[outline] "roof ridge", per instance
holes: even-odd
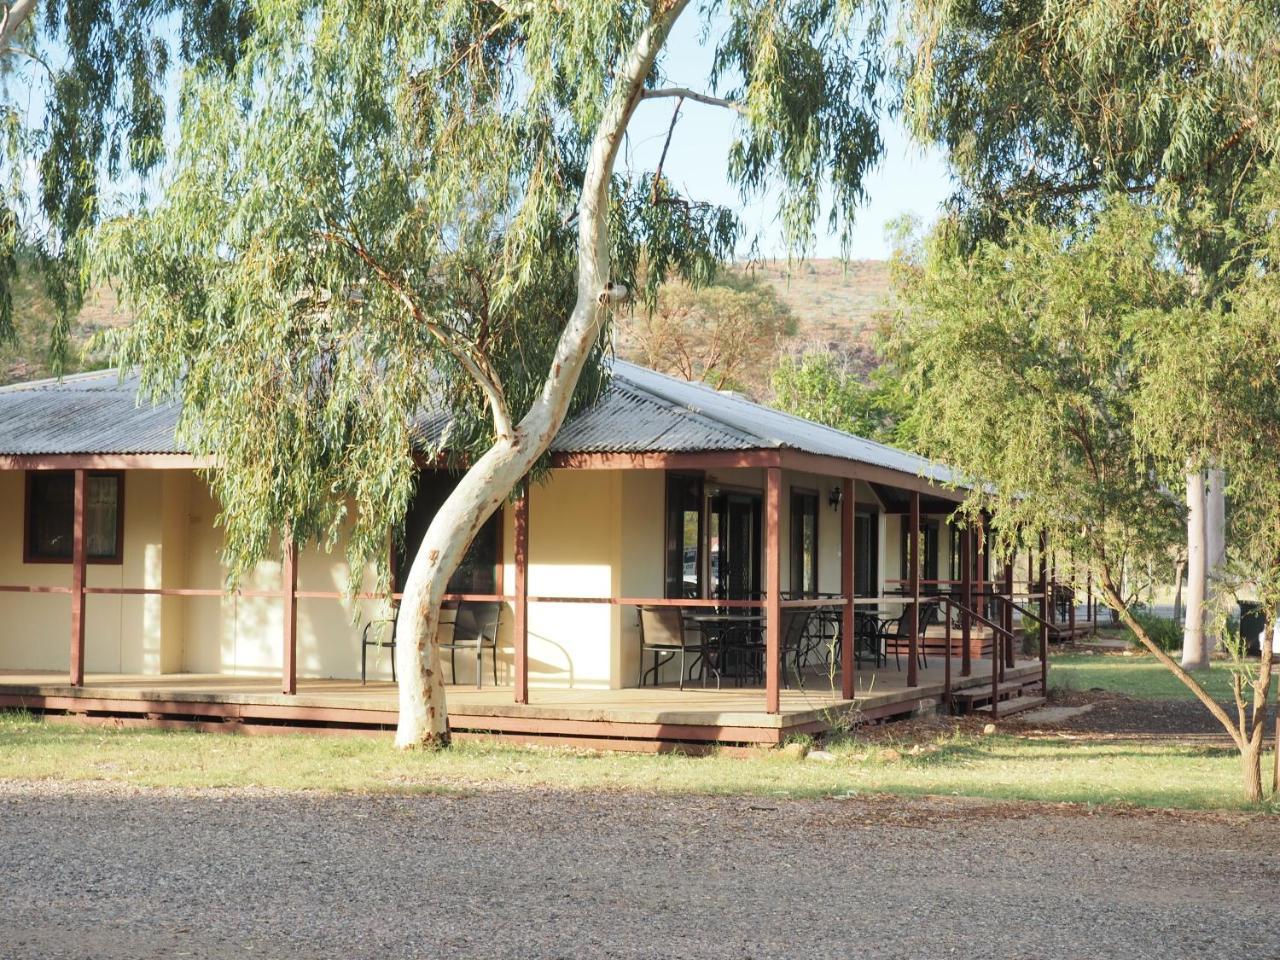
[[[0,385],[0,392],[21,392],[27,390],[42,389],[67,383],[81,382],[114,374],[119,379],[119,367],[111,367],[89,371],[83,371],[62,376],[42,378],[37,380],[21,381],[9,384]]]

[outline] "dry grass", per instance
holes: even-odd
[[[44,723],[27,715],[0,713],[0,778],[17,780],[104,781],[144,786],[218,788],[251,787],[348,792],[458,791],[510,787],[801,797],[877,794],[954,796],[1001,801],[1045,801],[1107,806],[1216,810],[1241,808],[1238,763],[1230,750],[1174,744],[1078,741],[973,735],[945,725],[909,731],[910,742],[855,737],[833,744],[829,762],[802,758],[802,751],[764,751],[748,757],[615,754],[469,743],[438,753],[400,753],[385,739],[304,735],[254,737],[141,730],[124,731]]]
[[[888,262],[882,261],[854,261],[843,265],[839,260],[801,260],[790,264],[785,261],[763,261],[755,267],[757,276],[774,287],[780,297],[791,309],[797,320],[796,334],[781,345],[784,352],[797,352],[804,349],[825,348],[847,356],[865,371],[877,365],[872,344],[874,331],[888,314],[891,293]]]

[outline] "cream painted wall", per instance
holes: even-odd
[[[621,471],[554,471],[549,481],[532,489],[529,508],[529,589],[530,595],[607,598],[614,595],[614,569],[620,549]],[[608,687],[614,679],[616,609],[610,604],[562,603],[530,603],[529,608],[529,684],[598,688]]]
[[[0,597],[0,607],[3,611],[0,632],[0,666],[15,669],[50,670],[67,670],[69,666],[70,636],[70,603],[67,595],[3,593]],[[0,529],[5,533],[0,540],[0,584],[27,586],[70,586],[71,575],[70,564],[23,564],[25,477],[23,471],[0,471]]]
[[[665,472],[661,470],[625,471],[621,475],[622,500],[619,569],[619,595],[641,598],[661,598],[665,588],[664,551]],[[619,642],[615,674],[611,682],[614,688],[636,686],[640,662],[640,634],[636,607],[619,607]],[[675,679],[675,667],[663,672],[663,679]]]
[[[902,579],[903,560],[901,539],[903,518],[897,514],[884,514],[881,545],[882,549],[882,584],[885,589],[898,589],[900,584],[889,582]]]
[[[179,524],[184,510],[185,474],[172,471],[131,471],[125,474],[123,511],[124,527],[122,563],[88,565],[86,582],[89,587],[160,587],[182,562],[181,544],[166,552],[165,532]],[[159,673],[176,665],[180,656],[182,633],[175,620],[178,601],[151,597],[89,595],[86,599],[85,665],[87,673],[112,672]],[[0,666],[16,669],[67,670],[70,657],[70,599],[64,594],[4,594],[0,594],[3,627],[0,631]],[[2,471],[0,477],[0,582],[7,584],[69,586],[71,573],[70,563],[23,563],[25,476],[22,471]]]
[[[663,471],[557,471],[531,491],[529,591],[534,595],[588,597],[661,597],[663,590],[663,526],[665,475]],[[199,672],[275,676],[281,672],[283,648],[282,602],[276,598],[218,597],[89,597],[86,661],[89,672]],[[226,572],[220,560],[223,536],[215,524],[217,507],[205,482],[190,471],[131,471],[126,475],[124,564],[90,566],[89,585],[222,589]],[[639,642],[636,610],[614,604],[531,603],[530,607],[530,681],[533,686],[625,687],[636,684]],[[383,602],[303,598],[298,601],[298,676],[358,678],[362,624],[387,613]],[[66,670],[69,657],[69,602],[65,595],[0,594],[0,668]],[[67,585],[70,565],[22,564],[24,480],[21,472],[0,472],[0,583]],[[840,517],[827,503],[831,478],[788,472],[783,476],[781,583],[790,590],[789,512],[791,486],[817,490],[819,497],[820,591],[840,590]],[[344,591],[348,569],[340,547],[333,555],[313,546],[300,551],[298,575],[301,591]],[[706,485],[763,491],[764,472],[757,469],[711,471]],[[880,537],[880,575],[898,576],[898,520],[889,516]],[[282,583],[279,561],[265,560],[243,583],[244,588],[274,590]],[[508,594],[514,585],[514,532],[510,509],[503,516],[503,581]],[[506,608],[500,634],[499,680],[510,682],[512,615]],[[370,677],[390,679],[390,654],[370,651]],[[473,663],[464,656],[458,662],[458,682],[474,683]],[[372,589],[371,573],[366,570],[364,589]],[[486,683],[492,676],[485,654]]]

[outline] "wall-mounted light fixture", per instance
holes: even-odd
[[[843,488],[839,485],[831,487],[828,500],[829,506],[834,510],[838,510],[842,504],[843,496]]]

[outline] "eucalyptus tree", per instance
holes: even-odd
[[[119,284],[137,320],[117,343],[119,361],[138,367],[147,393],[183,399],[182,435],[193,451],[218,458],[211,482],[221,502],[227,558],[238,573],[272,550],[275,536],[334,544],[345,536],[352,571],[384,557],[386,535],[405,515],[417,462],[447,462],[466,471],[427,530],[409,570],[397,623],[401,746],[447,741],[447,714],[435,635],[447,582],[482,523],[544,465],[548,444],[575,403],[589,403],[600,383],[606,327],[629,295],[648,306],[664,278],[706,284],[736,243],[740,230],[731,212],[682,196],[657,167],[620,169],[616,159],[639,110],[726,109],[737,119],[736,135],[725,147],[726,176],[748,195],[775,188],[783,236],[797,249],[811,236],[828,192],[830,226],[846,240],[867,172],[877,157],[882,9],[828,0],[704,2],[695,15],[714,62],[706,76],[675,77],[663,51],[675,23],[690,14],[688,0],[493,2],[379,0],[359,7],[295,0],[263,0],[251,8],[255,28],[232,71],[193,69],[183,78],[178,142],[160,202],[103,226],[94,262]],[[422,428],[445,421],[443,436]]]
[[[897,269],[903,317],[889,349],[914,400],[912,419],[923,451],[951,464],[968,491],[962,512],[996,514],[997,553],[1037,548],[1041,531],[1057,551],[1071,555],[1078,574],[1089,571],[1107,603],[1148,650],[1182,681],[1231,736],[1241,753],[1246,797],[1261,800],[1260,755],[1270,687],[1270,647],[1256,668],[1237,658],[1233,671],[1237,707],[1234,717],[1211,697],[1201,682],[1155,644],[1134,614],[1123,587],[1124,569],[1168,568],[1181,532],[1180,499],[1170,494],[1188,457],[1212,458],[1226,469],[1238,507],[1232,546],[1234,568],[1273,607],[1280,598],[1280,465],[1273,454],[1280,440],[1280,350],[1276,345],[1275,305],[1280,292],[1267,255],[1244,270],[1232,311],[1189,305],[1188,278],[1168,254],[1169,235],[1155,210],[1117,197],[1095,216],[1072,227],[1054,228],[1024,221],[1009,224],[998,241],[960,242],[948,222],[904,256]]]
[[[1267,0],[1165,0],[1136,4],[1096,0],[914,0],[905,7],[908,41],[902,46],[906,112],[918,136],[945,147],[959,186],[951,204],[968,238],[999,236],[1010,216],[1065,226],[1113,192],[1160,204],[1172,241],[1170,250],[1193,280],[1185,292],[1189,301],[1212,307],[1243,279],[1239,232],[1247,216],[1249,187],[1275,159],[1280,129],[1280,8]],[[1223,481],[1218,464],[1191,460],[1184,471],[1190,511],[1186,540],[1195,560],[1204,552],[1211,596],[1222,571]],[[1206,663],[1213,636],[1205,637],[1197,598],[1205,594],[1203,577],[1189,592],[1186,652],[1190,662]]]
[[[165,154],[166,90],[172,70],[186,65],[212,71],[231,67],[253,25],[247,6],[238,0],[132,0],[128,3],[76,2],[39,4],[34,0],[0,1],[0,132],[5,170],[0,186],[0,342],[14,336],[12,287],[23,251],[32,252],[58,314],[49,345],[53,369],[60,370],[65,353],[68,321],[81,301],[86,234],[100,217],[105,194],[140,188],[162,163]]]

